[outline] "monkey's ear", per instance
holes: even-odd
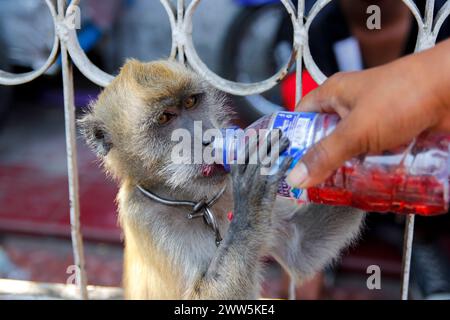
[[[105,127],[101,121],[95,118],[95,116],[91,113],[86,113],[82,118],[78,120],[78,126],[79,124],[81,134],[83,135],[87,143],[96,154],[100,157],[106,156],[113,146],[110,134],[107,131]]]

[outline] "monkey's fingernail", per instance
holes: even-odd
[[[299,162],[292,170],[289,174],[286,179],[286,181],[290,186],[297,187],[301,188],[304,183],[308,180],[309,176],[308,170],[306,166],[303,162]]]

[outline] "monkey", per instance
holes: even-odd
[[[287,159],[275,175],[259,175],[260,164],[233,165],[230,175],[217,165],[193,164],[176,164],[171,159],[171,150],[176,142],[171,140],[171,132],[179,127],[193,133],[194,121],[201,121],[202,129],[229,127],[232,116],[227,96],[188,67],[172,60],[142,62],[132,59],[126,61],[119,73],[90,106],[78,121],[81,134],[100,161],[103,168],[120,186],[117,197],[119,223],[123,231],[124,241],[124,264],[123,285],[125,299],[258,299],[262,279],[263,257],[272,256],[296,282],[301,283],[337,259],[341,251],[357,239],[363,223],[364,212],[356,209],[315,204],[297,205],[286,199],[276,197],[277,184],[289,166]],[[184,205],[173,206],[150,199],[142,190],[148,190],[162,198],[177,201],[189,200],[195,202],[212,198],[225,188],[224,192],[211,207],[218,230],[223,237],[219,245],[215,242],[212,230],[202,219],[188,219],[187,215],[193,209]],[[275,147],[276,142],[282,152],[287,146],[286,138],[274,142],[269,141],[269,147]],[[233,214],[231,221],[226,217],[231,210]]]

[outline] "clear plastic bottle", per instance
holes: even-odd
[[[449,149],[450,135],[437,135],[424,138],[418,137],[414,144],[384,153],[378,156],[367,156],[363,158],[355,158],[347,162],[323,183],[305,190],[290,187],[284,180],[280,182],[278,192],[280,196],[292,198],[299,202],[310,202],[333,205],[342,205],[351,206],[368,211],[383,212],[412,213],[424,215],[433,215],[446,213],[448,209],[449,195]],[[297,163],[308,148],[333,131],[340,119],[336,114],[278,112],[260,119],[246,129],[272,129],[279,128],[291,141],[290,147],[280,157],[279,162],[287,155],[293,156],[294,160],[291,168]],[[218,147],[222,150],[225,167],[227,167],[231,153],[235,155],[234,144],[229,141],[230,136],[227,128],[228,133],[224,138],[224,144]]]

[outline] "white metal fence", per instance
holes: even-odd
[[[74,260],[79,272],[77,276],[80,298],[84,299],[88,298],[82,238],[80,230],[80,213],[78,184],[74,95],[73,64],[91,81],[103,87],[109,84],[113,76],[102,71],[89,60],[78,41],[75,25],[80,13],[79,4],[80,0],[72,0],[67,7],[66,0],[40,0],[46,2],[54,23],[54,44],[48,59],[42,67],[34,71],[20,74],[14,74],[0,70],[0,85],[17,85],[29,82],[39,77],[55,62],[58,52],[61,52],[63,84],[69,190],[70,218]],[[305,0],[299,0],[297,8],[288,0],[280,0],[290,17],[295,35],[292,40],[293,48],[291,59],[275,74],[266,80],[254,83],[240,83],[227,80],[212,72],[201,59],[195,49],[192,37],[192,18],[201,0],[193,0],[186,4],[184,0],[177,0],[176,4],[169,0],[160,0],[168,15],[172,32],[172,44],[170,58],[189,64],[192,68],[219,89],[231,94],[244,96],[263,92],[272,88],[287,74],[290,67],[296,62],[297,73],[296,102],[301,99],[301,87],[302,61],[316,82],[323,83],[327,78],[315,64],[308,45],[308,32],[312,22],[317,15],[331,0],[318,0],[305,17]],[[418,33],[415,51],[420,51],[434,46],[439,31],[443,23],[450,13],[450,0],[448,0],[434,17],[435,0],[427,0],[424,17],[412,0],[398,0],[404,2],[414,16],[418,26]],[[404,241],[401,298],[408,299],[409,272],[414,228],[414,214],[406,217]]]

